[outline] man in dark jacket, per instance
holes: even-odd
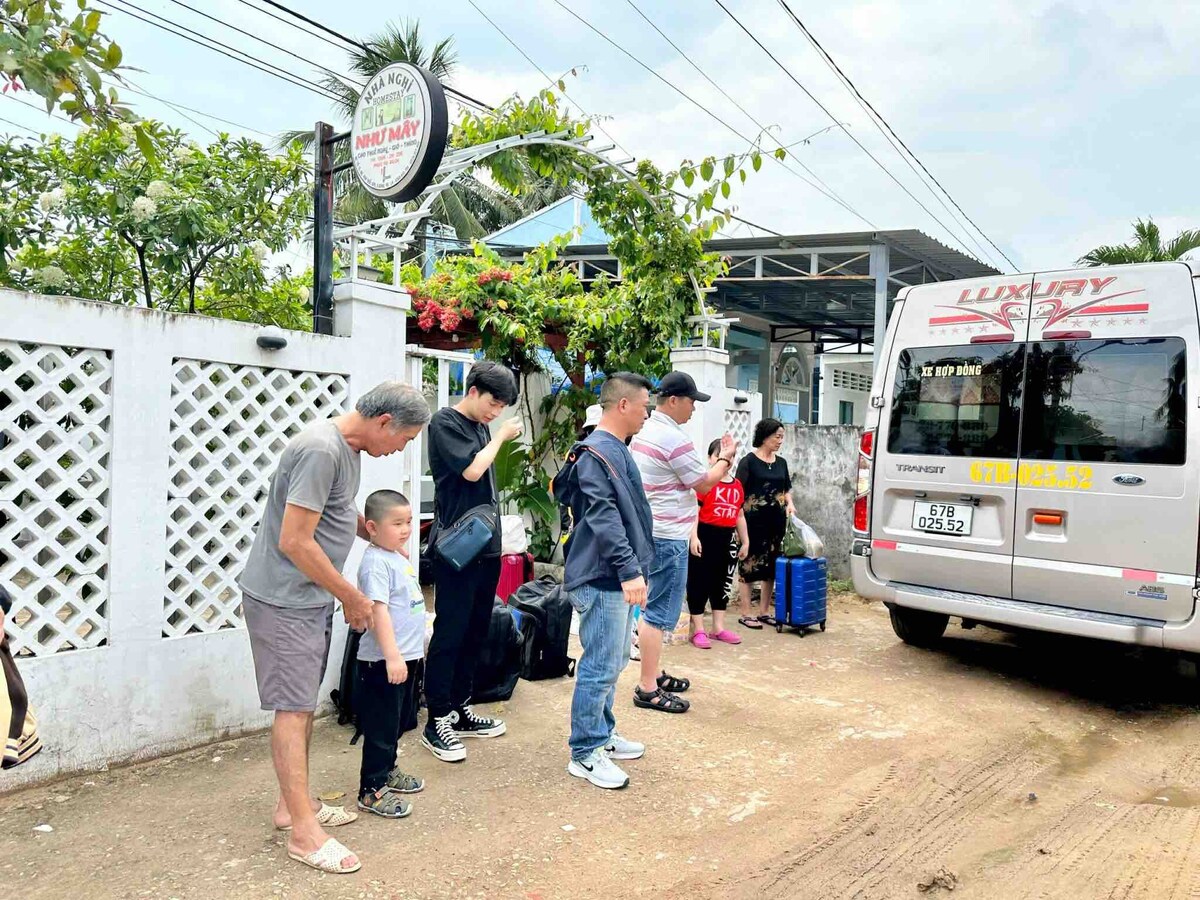
[[[634,608],[646,606],[647,576],[654,558],[653,520],[638,470],[625,442],[640,430],[648,414],[650,382],[641,375],[620,372],[607,378],[601,392],[602,417],[596,430],[572,451],[567,464],[554,481],[555,496],[571,507],[574,522],[565,571],[565,585],[580,616],[580,638],[584,651],[577,670],[571,717],[569,774],[608,789],[623,788],[630,779],[612,760],[638,759],[644,754],[645,745],[622,738],[616,731],[613,704],[616,682],[628,659]]]

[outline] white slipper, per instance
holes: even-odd
[[[320,871],[330,874],[348,874],[358,871],[361,867],[361,860],[357,860],[352,866],[347,867],[342,865],[342,860],[349,856],[355,855],[334,838],[329,838],[320,849],[307,855],[303,855],[289,851],[288,857]]]
[[[329,806],[322,802],[320,809],[316,813],[317,823],[323,826],[337,827],[349,824],[357,820],[358,812],[348,811],[342,806]],[[276,827],[281,831],[290,831],[293,826]]]

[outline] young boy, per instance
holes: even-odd
[[[436,595],[436,616],[426,664],[426,697],[429,716],[421,742],[439,761],[463,762],[467,754],[461,738],[490,738],[505,734],[505,722],[476,714],[470,703],[475,663],[488,631],[500,571],[501,537],[497,530],[490,545],[482,550],[476,559],[459,571],[434,556],[433,567]],[[521,435],[521,423],[515,416],[499,426],[494,437],[487,426],[517,400],[517,383],[511,371],[494,361],[479,361],[472,366],[465,380],[465,395],[456,405],[436,411],[428,428],[429,463],[435,486],[436,529],[449,529],[466,513],[479,505],[498,507],[493,467],[502,444]]]
[[[381,489],[368,496],[363,513],[371,543],[365,552],[358,571],[358,587],[372,602],[371,625],[359,643],[357,699],[359,722],[364,737],[358,808],[388,818],[402,818],[412,813],[411,805],[396,795],[421,792],[424,782],[395,768],[399,736],[416,727],[421,682],[424,670],[423,653],[425,607],[416,572],[407,557],[407,545],[412,529],[412,509],[402,493]]]

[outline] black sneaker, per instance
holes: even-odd
[[[506,726],[504,720],[482,717],[476,714],[470,705],[466,704],[449,715],[452,717],[454,734],[459,738],[474,737],[479,737],[483,738],[500,736],[506,732]]]
[[[421,744],[440,760],[448,762],[460,762],[466,759],[466,749],[455,733],[454,722],[458,713],[451,713],[447,715],[435,718],[431,717],[424,730]]]

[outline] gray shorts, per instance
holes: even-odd
[[[332,603],[327,606],[311,608],[288,608],[271,605],[243,593],[243,611],[251,646],[262,710],[308,712],[315,711],[330,649],[334,608]]]

